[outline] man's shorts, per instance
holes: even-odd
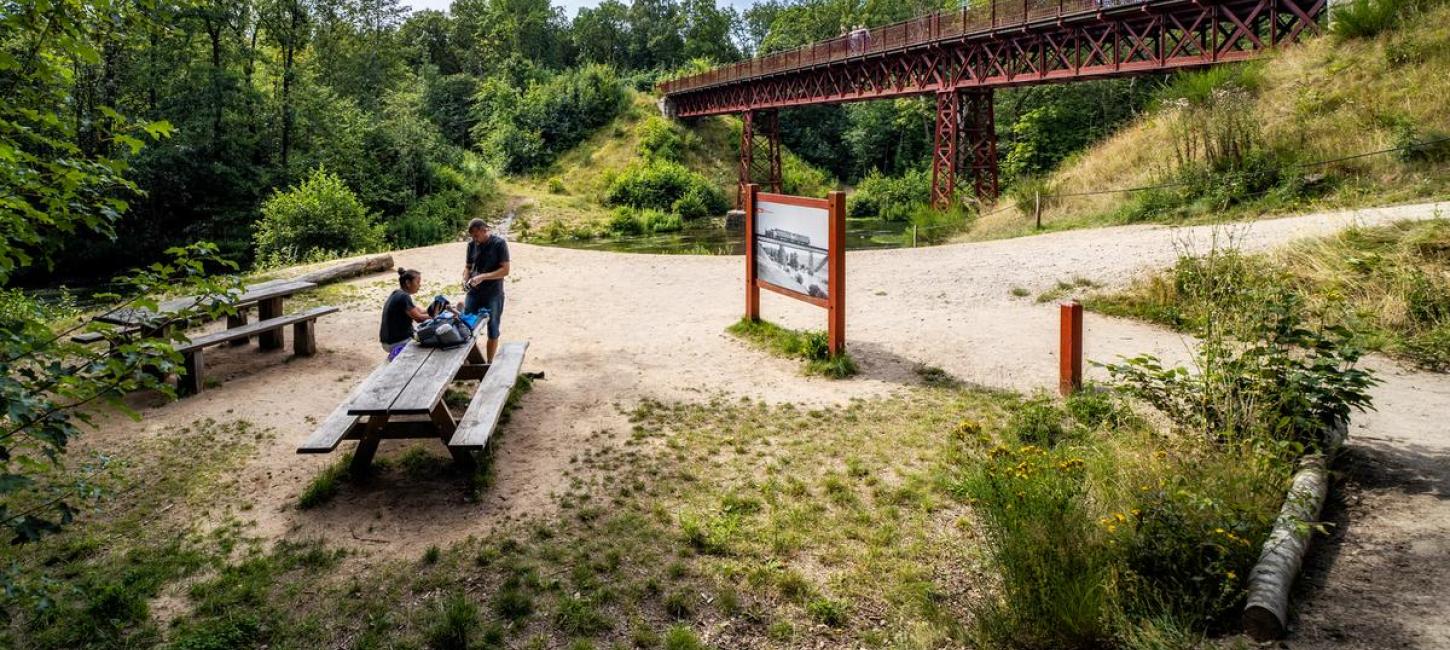
[[[500,338],[500,331],[501,315],[504,304],[504,294],[500,292],[490,298],[485,299],[474,293],[470,293],[465,297],[464,313],[472,313],[477,311],[481,308],[487,308],[489,315],[489,319],[487,327],[487,339],[494,340]]]

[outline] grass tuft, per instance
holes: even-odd
[[[788,329],[762,320],[742,319],[726,329],[729,333],[756,346],[783,357],[801,359],[804,363],[803,372],[809,375],[820,375],[835,379],[847,378],[858,373],[858,366],[849,352],[830,354],[827,332],[817,331],[800,331]]]

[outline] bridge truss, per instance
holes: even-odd
[[[960,172],[970,172],[976,197],[984,201],[995,200],[998,189],[991,101],[993,88],[1149,73],[1244,60],[1308,34],[1318,34],[1326,0],[998,0],[956,10],[941,12],[662,83],[668,111],[681,118],[742,113],[748,121],[743,140],[766,133],[778,140],[774,110],[788,107],[935,94],[937,119],[933,160],[932,203],[941,207],[952,204]],[[747,176],[757,148],[742,146],[741,183],[753,179],[779,187],[778,142],[766,145],[774,168],[758,176]],[[749,127],[753,115],[768,115],[769,130]]]

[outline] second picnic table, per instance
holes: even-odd
[[[483,448],[496,425],[504,405],[521,369],[526,342],[509,342],[502,345],[492,365],[486,363],[475,338],[464,345],[453,348],[424,347],[412,340],[393,360],[380,366],[343,402],[297,451],[301,453],[324,453],[332,451],[344,438],[360,441],[352,459],[352,474],[359,477],[366,476],[381,439],[439,439],[449,450],[455,461],[466,467],[473,466],[472,452]],[[444,400],[447,390],[454,381],[482,379],[464,415],[456,421]],[[486,316],[476,324],[475,331],[486,328]]]
[[[316,283],[292,280],[274,280],[247,286],[243,292],[228,303],[239,310],[227,318],[228,330],[247,325],[247,309],[256,304],[260,321],[266,321],[283,315],[285,299],[294,294],[316,288]],[[201,303],[194,297],[184,297],[166,301],[159,304],[156,311],[145,309],[122,309],[95,317],[97,321],[130,329],[143,329],[163,317],[197,306],[209,306]],[[259,347],[264,350],[281,348],[284,342],[282,333],[280,329],[258,333]],[[247,340],[243,339],[236,344],[245,344]]]

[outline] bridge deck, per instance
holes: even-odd
[[[850,33],[831,39],[767,55],[659,84],[659,88],[667,95],[859,58],[1027,25],[1041,21],[1053,21],[1078,15],[1091,16],[1102,10],[1152,3],[1154,0],[993,0],[954,10],[940,11],[893,24]]]

